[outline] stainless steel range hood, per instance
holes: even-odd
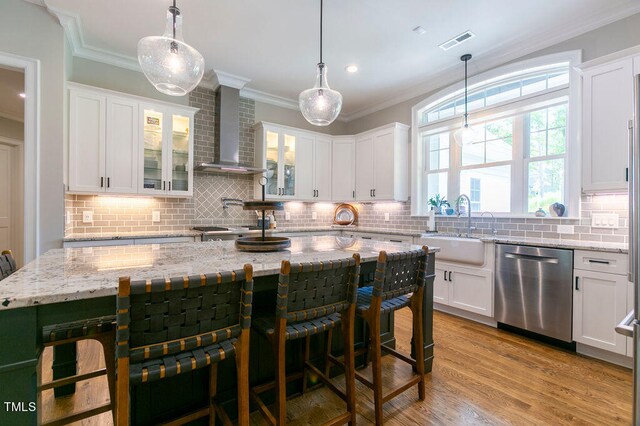
[[[214,173],[257,174],[265,173],[267,169],[257,168],[251,165],[239,164],[240,137],[239,139],[239,89],[221,85],[218,89],[216,93],[215,136],[214,140],[218,142],[214,147],[214,155],[213,162],[196,164],[195,170],[200,171]]]

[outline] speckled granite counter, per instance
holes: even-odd
[[[294,262],[324,261],[349,257],[356,252],[360,253],[363,262],[375,260],[380,249],[391,253],[419,247],[404,243],[396,243],[331,236],[293,237],[290,250],[271,253],[248,253],[237,251],[234,246],[234,241],[227,241],[79,248],[51,250],[30,263],[8,278],[0,282],[0,310],[77,300],[116,294],[118,277],[128,275],[135,279],[145,279],[206,273],[242,268],[245,263],[252,263],[255,277],[277,274],[282,260],[288,259]]]
[[[119,233],[110,234],[100,233],[92,233],[70,234],[65,236],[63,242],[89,241],[114,240],[119,239],[134,239],[157,238],[188,237],[196,237],[201,235],[201,232],[192,230],[180,230],[178,231],[149,231],[141,232]]]

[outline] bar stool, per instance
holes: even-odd
[[[0,256],[0,281],[5,278],[12,274],[17,270],[17,266],[14,258],[13,258],[11,250],[3,250]]]
[[[273,425],[286,425],[286,385],[289,381],[303,379],[302,394],[307,390],[307,378],[309,371],[313,372],[324,384],[346,402],[346,412],[332,419],[328,424],[336,425],[346,423],[355,424],[356,414],[355,394],[354,341],[354,328],[356,292],[359,277],[360,257],[357,253],[351,258],[326,262],[303,263],[291,265],[289,261],[282,262],[277,295],[277,302],[275,318],[263,318],[255,320],[254,329],[268,339],[272,346],[275,359],[275,381],[251,388],[251,397],[257,404],[259,410],[267,421]],[[345,350],[344,363],[346,386],[346,392],[343,392],[332,383],[328,377],[309,361],[310,343],[310,336],[331,330],[341,323]],[[302,372],[286,376],[285,346],[287,341],[305,338]],[[275,409],[273,414],[258,395],[270,389],[275,389]]]
[[[42,341],[44,347],[53,347],[66,344],[75,343],[81,340],[96,340],[102,345],[105,362],[105,368],[82,374],[77,374],[64,378],[51,381],[47,383],[42,383],[41,372],[41,365],[38,366],[38,424],[51,426],[67,424],[94,416],[110,411],[115,415],[115,316],[106,316],[92,319],[56,324],[43,327]],[[42,422],[41,395],[43,391],[60,387],[101,376],[106,374],[110,398],[110,402],[69,415],[61,417],[51,421]]]
[[[243,270],[176,278],[131,281],[129,277],[120,278],[117,305],[117,405],[116,426],[129,425],[130,419],[129,393],[131,386],[158,381],[202,368],[208,367],[210,372],[209,387],[209,402],[207,406],[170,422],[170,424],[184,424],[209,415],[209,425],[215,425],[216,414],[226,424],[232,424],[223,407],[216,403],[218,363],[234,356],[237,370],[238,404],[238,423],[242,426],[249,425],[249,395],[248,380],[249,346],[253,285],[253,270],[251,265],[245,265]]]
[[[383,404],[416,384],[418,388],[419,401],[425,399],[424,365],[424,354],[422,322],[423,312],[423,296],[428,254],[428,249],[425,245],[421,250],[415,250],[401,253],[391,254],[380,251],[376,267],[374,285],[358,289],[356,313],[367,323],[370,338],[365,351],[367,359],[371,358],[373,378],[372,383],[358,371],[355,378],[374,391],[375,417],[377,425],[383,425]],[[410,307],[413,318],[413,342],[416,360],[381,344],[380,335],[380,321],[381,315],[406,307]],[[413,366],[417,373],[411,380],[383,395],[381,356],[382,350]]]

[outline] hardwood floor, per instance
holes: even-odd
[[[516,335],[442,313],[436,312],[434,318],[435,359],[433,372],[427,375],[427,390],[425,402],[418,401],[416,387],[384,405],[385,425],[421,425],[434,424],[451,425],[590,424],[607,425],[631,423],[632,378],[630,370],[559,349]],[[288,401],[288,417],[292,425],[319,424],[343,409],[343,402],[326,389],[320,389]],[[108,399],[106,379],[102,377],[83,384],[74,397],[54,400],[50,391],[44,394],[45,420],[67,410],[77,410]],[[373,424],[374,415],[372,393],[357,381],[358,424],[366,425]],[[411,374],[410,367],[387,355],[383,361],[385,382],[391,387]],[[411,325],[410,310],[404,308],[396,317],[396,333],[399,351],[408,351]],[[93,368],[102,361],[98,345],[91,342],[81,342],[84,347],[79,349],[82,354],[80,369]],[[87,425],[112,425],[110,413],[78,424]],[[50,372],[51,352],[46,351],[43,363],[45,372]],[[251,415],[252,424],[266,424],[257,412]]]

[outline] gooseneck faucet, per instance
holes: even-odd
[[[493,221],[492,226],[492,233],[493,235],[497,235],[496,223],[496,219],[493,213],[489,212],[490,211],[486,211],[481,213],[480,217],[482,217],[486,214],[489,214],[491,217]]]
[[[461,217],[460,208],[460,200],[462,199],[466,200],[467,204],[467,219],[468,217],[467,225],[467,229],[466,236],[470,238],[472,230],[475,230],[476,228],[471,226],[471,202],[469,198],[466,194],[461,194],[456,198],[455,202],[457,213],[457,217]]]

